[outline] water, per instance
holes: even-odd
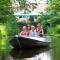
[[[1,57],[0,55],[0,60],[52,60],[51,54],[52,50],[53,49],[46,47],[42,47],[44,48],[35,48],[31,49],[33,48],[29,49],[25,49],[15,50],[16,49],[10,50],[12,51],[8,54],[10,55],[4,55],[4,53]]]
[[[60,60],[60,37],[55,37],[51,39],[53,40],[52,41],[51,45],[53,45],[49,48],[50,47],[45,47],[41,48],[43,47],[39,48],[27,49],[21,49],[19,50],[13,49],[9,52],[5,53],[0,56],[0,60]]]
[[[44,47],[46,48],[40,48],[28,49],[23,49],[18,51],[16,50],[12,50],[11,53],[11,57],[9,57],[13,60],[52,60],[51,53],[52,50],[50,48]]]

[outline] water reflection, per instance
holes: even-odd
[[[15,50],[15,49],[12,50],[10,56],[11,54],[11,59],[14,60],[52,60],[51,57],[50,53],[51,55],[51,49],[46,47],[44,48],[40,48],[28,49]]]

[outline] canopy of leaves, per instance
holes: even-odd
[[[10,13],[10,8],[11,4],[10,0],[6,1],[8,0],[0,0],[0,16],[3,15],[11,14]]]
[[[10,9],[11,4],[10,0],[0,0],[0,23],[3,22],[4,24],[4,18],[10,14],[12,14],[11,7]]]
[[[24,10],[22,9],[26,10],[30,10],[27,8],[31,8],[32,10],[36,8],[37,7],[37,3],[31,3],[27,0],[16,0],[19,2],[20,6],[20,10]],[[37,0],[35,0],[35,1],[36,1]]]
[[[6,28],[8,35],[13,35],[18,32],[15,32],[18,30],[17,27],[19,26],[16,25],[17,23],[15,16],[13,16],[13,13],[11,9],[11,5],[12,5],[10,0],[0,0],[0,24],[4,25],[5,27],[6,25]],[[16,29],[17,29],[17,30],[16,30]]]
[[[51,0],[51,2],[52,3],[48,4],[47,10],[48,12],[51,11],[49,12],[59,13],[60,11],[60,0]]]
[[[57,28],[55,27],[59,25],[60,26],[60,0],[49,0],[52,2],[48,4],[47,9],[48,15],[43,16],[43,20],[44,18],[46,22],[47,21],[50,25],[50,27],[48,27],[48,33],[53,35],[60,34],[59,30],[60,30],[60,28],[59,29]],[[50,14],[50,15],[49,16],[49,14]]]

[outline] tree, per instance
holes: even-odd
[[[6,1],[8,0],[0,0],[0,23],[4,23],[4,21],[5,17],[11,14],[12,12],[11,11],[11,7],[10,9],[11,4],[10,0]]]
[[[60,33],[59,30],[60,30],[60,28],[59,29],[55,27],[60,26],[60,1],[59,0],[50,0],[52,2],[48,4],[48,6],[47,6],[47,12],[48,12],[48,14],[50,14],[51,16],[49,19],[46,20],[50,23],[51,26],[50,26],[50,28],[48,28],[48,32],[49,34],[55,35]],[[58,32],[57,32],[58,31]],[[59,32],[59,33],[58,32]]]
[[[27,0],[16,0],[18,1],[20,5],[20,9],[22,10],[25,9],[23,10],[28,10],[31,9],[29,10],[33,9],[32,10],[36,8],[37,7],[37,3],[31,3]],[[36,1],[37,0],[35,0],[35,1]]]
[[[18,25],[17,27],[17,22],[15,16],[13,14],[12,7],[11,6],[12,4],[10,0],[0,0],[0,26],[2,23],[5,27],[6,25],[7,33],[10,33],[7,35],[13,35],[11,34],[15,35],[15,34],[16,33],[16,35],[18,32],[17,33],[16,32],[13,31],[17,31],[18,29],[17,30]],[[12,26],[13,26],[13,27],[12,28]],[[8,28],[8,29],[7,30],[7,28]]]
[[[6,15],[10,13],[10,8],[11,4],[10,0],[6,1],[8,0],[0,0],[0,17],[2,15]]]
[[[52,3],[48,4],[47,11],[50,12],[48,11],[56,13],[60,13],[60,1],[58,0],[51,0],[51,2]]]

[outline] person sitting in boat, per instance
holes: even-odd
[[[43,29],[41,23],[38,23],[37,26],[36,30],[38,34],[38,36],[43,36],[44,34]]]
[[[28,35],[27,27],[25,25],[24,27],[23,25],[22,30],[19,35],[23,37],[27,37]]]
[[[37,37],[37,33],[35,29],[35,26],[33,25],[32,24],[31,29],[29,33],[29,37]]]
[[[27,26],[28,36],[31,29],[31,27],[29,24]]]

